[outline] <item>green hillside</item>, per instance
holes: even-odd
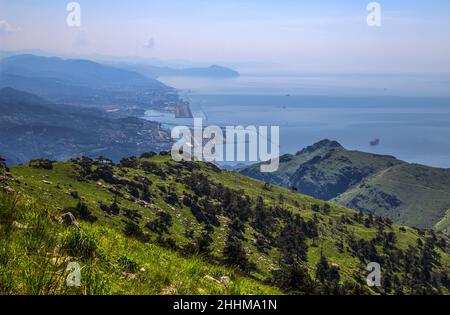
[[[335,202],[349,208],[389,218],[396,223],[421,228],[433,228],[448,233],[449,222],[446,213],[450,207],[450,169],[439,169],[416,164],[411,164],[398,160],[391,156],[386,156],[347,150],[335,141],[324,140],[298,152],[294,155],[286,155],[281,157],[279,170],[274,173],[260,174],[258,165],[251,166],[240,170],[243,174],[294,190],[323,200]]]
[[[139,158],[127,158],[116,166],[106,159],[94,160],[82,158],[63,163],[39,160],[7,170],[3,166],[0,181],[3,191],[0,195],[0,279],[0,293],[76,294],[277,294],[449,294],[449,239],[444,234],[399,226],[382,217],[369,216],[243,176],[233,172],[222,171],[210,163],[173,162],[169,156],[149,154]],[[82,265],[82,287],[75,289],[65,287],[66,265],[74,260]],[[366,282],[366,267],[369,262],[379,262],[382,267],[382,287],[367,287]],[[69,212],[76,217],[76,222],[62,223]]]
[[[378,215],[385,216],[390,218],[401,224],[412,226],[418,226],[437,229],[449,233],[449,222],[445,215],[450,206],[450,170],[437,169],[420,165],[408,164],[401,164],[387,169],[368,178],[358,185],[334,199],[338,203],[357,209],[362,209],[366,212],[372,211]]]

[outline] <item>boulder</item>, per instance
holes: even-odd
[[[77,227],[78,229],[80,226],[75,217],[71,212],[68,212],[63,214],[62,213],[61,218],[60,216],[62,222],[67,225],[72,225]]]
[[[4,186],[4,191],[9,194],[11,194],[15,192],[15,190],[8,186],[6,186],[5,188]]]
[[[229,276],[223,276],[219,278],[219,282],[222,284],[227,285],[231,280]]]

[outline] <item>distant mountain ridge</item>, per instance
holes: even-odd
[[[135,72],[103,65],[89,60],[75,59],[63,59],[56,57],[44,57],[32,55],[16,55],[0,60],[0,71],[12,75],[35,78],[45,78],[58,79],[76,84],[83,84],[108,85],[108,86],[124,84],[129,85],[135,84],[139,85],[144,84],[150,84],[162,87],[165,85],[157,81],[149,79]]]
[[[186,68],[179,69],[167,67],[153,66],[149,65],[133,64],[120,64],[117,66],[124,69],[131,70],[151,78],[157,78],[161,76],[175,76],[198,77],[221,78],[234,78],[240,76],[239,72],[229,68],[216,65],[212,65],[208,67],[204,67]]]
[[[350,208],[390,218],[397,223],[424,228],[434,228],[446,232],[450,232],[450,169],[441,169],[400,161],[395,157],[348,150],[335,141],[323,140],[298,152],[294,155],[288,154],[281,157],[279,171],[272,173],[259,173],[259,166],[255,165],[241,169],[242,174],[288,188],[323,200],[332,201]]]
[[[156,80],[135,72],[97,63],[89,60],[77,59],[64,59],[56,57],[46,57],[27,54],[7,57],[0,60],[0,88],[9,87],[41,96],[54,102],[84,106],[95,107],[109,105],[126,107],[135,106],[147,106],[156,99],[160,99],[173,91],[173,89]]]

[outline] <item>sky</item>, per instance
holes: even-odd
[[[252,65],[257,68],[290,72],[401,73],[415,73],[450,74],[450,0],[421,1],[390,0],[378,1],[381,7],[381,27],[370,27],[367,23],[367,6],[370,1],[352,0],[343,1],[329,0],[300,1],[292,0],[79,0],[81,11],[81,27],[68,27],[66,20],[69,13],[65,8],[70,1],[56,0],[0,0],[0,51],[39,50],[63,54],[125,56],[171,60],[188,60],[194,63],[212,63]]]

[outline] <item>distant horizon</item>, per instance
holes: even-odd
[[[264,63],[246,61],[236,64],[224,61],[206,62],[197,62],[189,60],[184,60],[152,58],[148,58],[136,56],[114,56],[99,54],[81,54],[39,50],[30,48],[30,49],[13,50],[9,51],[4,50],[0,50],[0,59],[6,58],[11,56],[24,55],[33,55],[43,57],[54,57],[66,60],[76,59],[93,61],[98,63],[137,64],[148,65],[158,67],[168,67],[176,69],[194,68],[199,67],[220,66],[230,68],[237,71],[241,71],[242,64],[247,65],[242,74],[253,76],[260,76],[258,75],[278,77],[279,76],[322,76],[326,75],[337,76],[389,76],[394,77],[430,75],[431,76],[448,76],[450,80],[450,70],[447,72],[385,72],[369,71],[365,72],[331,71],[308,71],[277,69],[275,64],[266,64],[274,68],[266,69],[253,69],[252,64],[260,65]]]
[[[163,65],[167,60],[179,66],[214,64],[238,68],[242,71],[300,73],[343,73],[450,74],[450,2],[443,0],[437,0],[432,3],[423,3],[417,0],[388,2],[380,1],[380,27],[369,26],[367,22],[369,1],[353,0],[340,3],[329,0],[314,2],[255,0],[214,1],[210,2],[197,0],[143,1],[135,0],[124,3],[104,0],[90,1],[80,0],[80,26],[69,26],[66,20],[71,12],[66,7],[69,1],[58,1],[43,0],[38,2],[27,0],[10,1],[0,0],[0,41],[2,50],[11,51],[31,50],[53,52],[60,55],[99,56],[107,58],[124,58],[160,60]]]
[[[180,91],[193,91],[197,94],[250,95],[280,95],[315,96],[344,97],[364,96],[383,97],[410,97],[443,98],[448,99],[450,95],[450,74],[420,73],[385,73],[375,72],[359,73],[337,72],[285,72],[274,69],[262,71],[253,71],[247,67],[243,72],[241,67],[234,65],[219,63],[210,64],[206,63],[192,63],[188,61],[178,61],[162,60],[153,58],[115,57],[99,55],[61,54],[39,50],[0,51],[0,60],[13,56],[22,56],[27,55],[48,58],[58,58],[62,60],[87,60],[139,73],[145,76],[149,75],[138,68],[140,64],[144,70],[145,66],[158,67],[162,69],[197,69],[201,71],[214,65],[225,67],[223,71],[234,70],[241,76],[231,77],[207,77],[176,74],[163,74],[152,77]]]

